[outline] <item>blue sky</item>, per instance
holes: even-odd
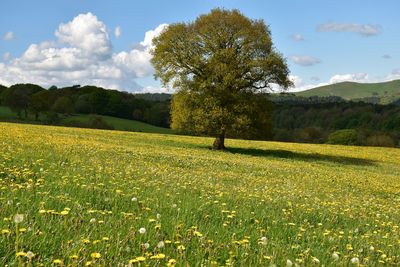
[[[193,1],[169,0],[126,1],[92,0],[42,0],[38,1],[24,0],[1,0],[0,7],[2,14],[0,18],[0,83],[10,85],[19,82],[32,82],[47,86],[54,84],[60,86],[75,84],[92,84],[129,91],[145,90],[150,91],[162,91],[161,85],[153,79],[148,50],[151,46],[150,40],[164,28],[159,25],[192,20],[216,7],[239,9],[245,15],[254,19],[263,19],[270,26],[275,46],[287,59],[296,88],[292,90],[302,90],[315,86],[348,80],[362,82],[377,82],[400,78],[400,17],[397,13],[400,8],[400,2],[396,0],[282,0],[278,1],[258,0],[197,0]],[[116,35],[117,26],[120,30]]]

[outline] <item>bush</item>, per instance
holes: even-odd
[[[57,124],[60,122],[60,118],[56,112],[50,111],[48,112],[46,112],[44,122],[46,124],[52,125]]]
[[[65,126],[76,127],[83,128],[102,129],[112,130],[115,128],[114,127],[108,124],[102,117],[94,115],[89,117],[88,121],[80,121],[72,120],[64,123]]]
[[[321,130],[315,127],[308,127],[301,129],[297,130],[295,135],[295,139],[297,142],[316,143],[321,143],[323,139],[323,134]]]
[[[332,133],[328,136],[328,140],[327,143],[330,144],[350,145],[357,145],[359,144],[358,139],[358,134],[357,130],[351,129],[346,129],[342,130],[339,130]]]
[[[115,128],[113,127],[106,122],[102,117],[98,116],[91,116],[89,120],[89,128],[101,129],[105,129],[112,130]]]
[[[390,136],[382,134],[378,135],[373,135],[367,138],[366,145],[371,146],[392,147],[396,146],[394,141]]]

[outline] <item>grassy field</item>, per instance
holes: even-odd
[[[152,133],[169,134],[173,133],[171,129],[159,127],[138,121],[130,120],[107,116],[95,115],[102,118],[107,124],[111,126],[116,130],[125,131],[143,132]],[[74,121],[79,122],[87,123],[93,115],[77,115],[64,118],[61,123],[69,123]]]
[[[370,83],[366,84],[351,82],[345,82],[334,84],[324,86],[301,92],[295,94],[297,95],[306,97],[313,96],[339,96],[347,100],[357,99],[361,98],[372,97],[379,97],[381,100],[381,104],[387,104],[395,100],[400,98],[400,80],[395,80],[390,82],[378,83]]]
[[[109,116],[96,115],[97,117],[101,117],[107,124],[111,126],[116,130],[124,131],[143,132],[152,133],[169,134],[173,133],[172,129],[159,127],[150,124],[138,121],[118,118]],[[34,115],[29,114],[28,119],[23,118],[22,122],[18,117],[17,114],[9,109],[9,108],[4,106],[0,106],[0,120],[5,121],[11,121],[36,124],[41,124],[45,119],[43,114],[39,121],[35,121]],[[69,116],[61,119],[60,124],[63,125],[67,125],[74,122],[82,123],[84,124],[89,122],[93,115],[83,114],[79,114],[77,115]]]
[[[208,149],[213,139],[166,135],[0,123],[0,232],[0,266],[41,266],[178,266],[296,266],[363,266],[400,265],[400,149],[227,140],[228,152],[215,152]]]

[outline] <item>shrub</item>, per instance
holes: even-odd
[[[381,134],[378,135],[373,135],[367,138],[366,145],[371,146],[392,147],[396,146],[395,145],[393,138],[387,135]]]
[[[307,128],[297,130],[296,133],[296,141],[300,142],[313,143],[321,143],[321,142],[323,138],[323,134],[321,130],[315,127],[305,127]]]
[[[102,129],[106,129],[111,130],[115,128],[113,127],[106,122],[102,117],[98,116],[91,116],[89,120],[89,128]]]
[[[89,117],[88,121],[82,121],[72,120],[64,123],[65,126],[75,127],[84,128],[103,129],[112,130],[115,128],[114,127],[108,124],[103,118],[99,116],[94,115]]]
[[[50,111],[45,113],[44,123],[47,124],[51,125],[58,124],[60,122],[60,118],[58,114],[56,112]]]
[[[328,136],[328,140],[327,143],[330,144],[350,145],[357,145],[359,144],[358,139],[358,134],[357,130],[351,129],[346,129],[342,130],[339,130],[332,133]]]

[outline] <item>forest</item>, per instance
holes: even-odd
[[[269,99],[272,107],[272,112],[271,116],[272,126],[270,133],[257,139],[292,142],[313,143],[323,143],[376,146],[399,146],[400,134],[400,106],[398,101],[388,105],[382,105],[357,101],[346,101],[339,97],[302,97],[286,93],[279,94],[260,94],[260,96]],[[168,94],[153,94],[149,93],[135,94],[93,86],[83,86],[77,85],[61,88],[53,86],[47,89],[34,84],[16,84],[9,87],[0,86],[0,105],[8,107],[17,114],[19,121],[30,120],[39,124],[61,125],[61,118],[70,116],[74,114],[90,114],[103,115],[144,122],[157,126],[169,128],[170,122],[170,107],[172,95]],[[90,125],[65,125],[72,126],[108,129],[106,122],[101,121],[101,117]],[[235,138],[247,138],[239,136],[227,136]]]

